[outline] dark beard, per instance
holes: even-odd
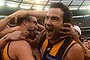
[[[59,35],[60,34],[56,31],[53,35],[51,39],[48,40],[54,40],[58,39]]]

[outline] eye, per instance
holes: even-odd
[[[37,25],[37,22],[34,24]]]
[[[34,22],[36,26],[37,24],[36,20],[35,22]]]
[[[51,20],[56,21],[60,20],[60,18],[55,16],[53,16],[52,15]]]
[[[52,17],[46,16],[45,15],[45,20],[48,20],[49,18],[54,21],[56,21],[60,20],[60,18],[56,16],[50,16]]]
[[[49,19],[49,16],[45,16],[45,19]]]

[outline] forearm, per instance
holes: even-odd
[[[74,36],[74,40],[81,45],[82,48],[83,46],[83,44],[80,40],[78,36]]]
[[[47,11],[41,10],[43,11],[34,11],[31,10],[27,11],[27,14],[32,16],[39,17],[45,17]]]
[[[4,29],[4,30],[0,32],[0,36],[1,38],[7,34],[15,31],[10,28],[6,28],[8,29]]]
[[[82,42],[81,42],[77,33],[73,27],[74,26],[70,26],[73,33],[72,34],[73,39],[82,46],[83,46]]]
[[[0,31],[2,31],[6,26],[14,17],[13,17],[10,15],[0,21]]]
[[[6,36],[4,36],[4,37],[0,39],[0,51],[3,47],[4,49],[4,47],[7,43],[8,42],[6,38]]]

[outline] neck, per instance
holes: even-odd
[[[60,41],[60,37],[58,35],[56,38],[52,39],[49,40],[50,44],[52,44],[56,43]]]
[[[26,24],[22,23],[21,27],[25,29],[22,30],[28,30]]]

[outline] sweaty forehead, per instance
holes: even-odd
[[[46,16],[47,15],[56,16],[63,16],[64,12],[59,8],[50,8],[47,12]]]

